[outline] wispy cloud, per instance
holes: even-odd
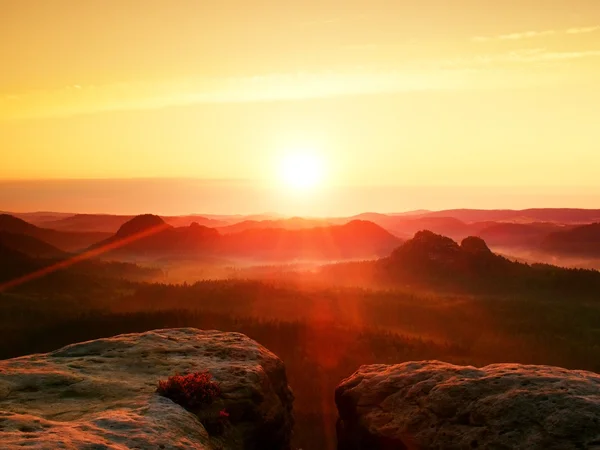
[[[546,36],[570,34],[581,34],[592,33],[600,30],[600,26],[589,26],[587,27],[581,27],[558,30],[525,31],[493,36],[479,36],[473,37],[473,41],[478,42],[484,42],[508,40],[517,40],[537,38]]]
[[[595,32],[600,30],[600,26],[592,26],[588,27],[570,28],[566,30],[567,35],[568,34],[582,34]]]
[[[571,60],[600,57],[600,50],[574,51],[564,52],[550,51],[545,48],[535,48],[531,49],[525,49],[513,50],[508,52],[481,54],[471,57],[464,57],[438,61],[440,67],[449,68],[475,69],[485,67],[494,67],[498,68],[507,64],[512,65],[518,65]]]
[[[199,78],[161,81],[157,82],[136,81],[98,86],[73,85],[55,89],[25,92],[0,96],[0,120],[48,117],[58,117],[118,110],[148,110],[180,105],[199,104],[239,103],[310,99],[354,95],[450,88],[458,80],[441,69],[434,73],[426,73],[414,71],[392,70],[375,72],[274,73],[256,76],[215,79]]]
[[[399,66],[367,70],[361,67],[338,72],[271,73],[257,76],[220,78],[193,78],[150,81],[137,80],[128,82],[94,86],[81,83],[54,89],[24,92],[8,92],[0,96],[0,120],[66,116],[122,110],[148,110],[183,105],[263,102],[313,99],[355,95],[422,91],[529,86],[539,86],[545,83],[555,83],[564,73],[556,71],[533,75],[531,69],[534,64],[552,63],[558,66],[561,62],[600,57],[600,49],[565,51],[556,51],[545,48],[534,48],[474,55],[448,59],[435,59],[415,61]]]

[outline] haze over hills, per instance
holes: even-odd
[[[73,232],[59,231],[48,229],[38,227],[16,217],[6,214],[0,214],[0,231],[30,236],[45,242],[63,251],[70,252],[78,251],[93,244],[109,236],[107,233],[91,232]]]
[[[213,243],[219,234],[216,230],[196,224],[187,227],[175,228],[168,224],[161,218],[154,215],[148,214],[135,217],[121,226],[116,234],[91,246],[89,250],[106,249],[103,257],[128,256],[154,257],[175,256],[183,254],[200,254],[210,251]]]
[[[335,429],[335,418],[329,414],[330,388],[361,363],[377,364],[408,360],[446,359],[472,365],[505,358],[525,363],[554,362],[576,369],[595,362],[589,355],[597,340],[597,294],[600,290],[600,272],[518,263],[493,252],[482,238],[470,236],[458,241],[431,231],[419,231],[406,242],[371,221],[357,220],[302,229],[314,219],[270,220],[261,226],[287,225],[291,228],[255,228],[227,234],[198,224],[176,228],[157,215],[145,214],[124,222],[114,234],[90,247],[103,256],[77,261],[78,254],[52,260],[34,256],[49,246],[30,235],[1,233],[28,255],[0,243],[0,294],[2,298],[2,354],[6,357],[46,351],[67,344],[119,334],[166,327],[185,326],[243,332],[264,341],[284,358],[297,399],[295,406],[297,448],[331,449],[326,432]],[[402,227],[432,226],[467,233],[475,227],[484,227],[480,234],[537,239],[537,232],[560,229],[561,225],[541,223],[468,223],[449,217],[396,217]],[[234,265],[230,275],[211,276],[209,272],[198,269],[202,255],[223,255]],[[198,276],[174,277],[171,272],[177,264],[186,262],[199,270]],[[39,234],[38,227],[5,218],[5,222],[23,231]],[[295,264],[299,259],[314,260],[315,264]],[[125,263],[132,254],[137,264]]]
[[[566,225],[546,222],[540,223],[532,222],[534,223],[496,223],[488,226],[478,231],[476,235],[484,239],[490,246],[531,249],[539,248],[543,240],[551,233],[571,228],[574,225]]]
[[[558,231],[548,234],[540,245],[544,251],[556,256],[566,256],[589,257],[600,258],[600,222],[572,228],[562,231]]]
[[[441,211],[415,211],[389,214],[365,213],[350,217],[325,218],[279,217],[266,214],[251,216],[238,215],[228,216],[207,216],[195,215],[162,217],[163,222],[175,228],[186,228],[193,224],[217,230],[220,235],[234,234],[251,230],[271,230],[223,240],[227,253],[244,257],[251,252],[251,245],[243,239],[254,239],[270,243],[262,248],[255,248],[262,256],[272,257],[276,251],[272,248],[272,240],[281,240],[279,245],[288,247],[288,258],[301,253],[299,249],[293,250],[292,240],[308,239],[299,232],[294,236],[274,230],[305,230],[322,227],[340,226],[356,220],[364,220],[376,224],[399,239],[408,239],[421,230],[427,230],[459,240],[469,236],[483,237],[493,249],[532,259],[545,260],[544,255],[595,257],[600,256],[596,250],[561,250],[549,244],[543,244],[551,233],[567,231],[583,221],[600,216],[600,210],[564,209],[494,210],[460,209]],[[20,214],[48,226],[48,228],[37,227],[7,215],[0,216],[0,230],[18,234],[27,234],[64,251],[78,251],[108,239],[135,216],[100,214],[82,214],[68,215],[61,213],[44,212]],[[171,238],[164,238],[163,246],[173,245],[171,253],[185,253],[185,241],[198,251],[208,251],[210,246],[202,235],[210,232],[196,228],[196,237],[181,230]],[[331,249],[323,252],[312,250],[305,251],[306,256],[323,254],[328,259],[337,253]],[[370,253],[362,250],[354,252],[354,256],[363,257]],[[371,256],[381,256],[381,251],[374,247]],[[578,238],[584,247],[587,234]],[[338,254],[345,255],[352,253],[342,249]],[[380,248],[388,249],[390,245],[384,245]],[[144,246],[137,243],[139,250]]]
[[[135,216],[114,215],[106,214],[76,214],[64,218],[48,220],[39,220],[33,223],[39,226],[60,231],[71,231],[80,232],[78,231],[95,232],[112,233],[119,229],[121,225]]]
[[[93,232],[114,233],[125,223],[135,217],[134,215],[87,214],[75,214],[64,217],[57,218],[46,215],[39,217],[35,217],[32,223],[40,227],[61,231],[84,232]],[[213,227],[222,227],[231,223],[223,220],[211,219],[198,215],[192,215],[190,216],[167,216],[163,217],[166,223],[176,227],[188,226],[192,223]]]
[[[387,255],[394,248],[401,243],[399,239],[381,227],[371,222],[354,220],[343,225],[331,225],[300,229],[267,228],[263,229],[249,229],[244,231],[223,236],[221,246],[225,253],[238,256],[274,259],[304,259],[313,260],[371,258]]]
[[[89,247],[91,254],[109,260],[127,260],[131,257],[149,262],[178,257],[197,258],[209,255],[269,262],[302,261],[341,262],[323,266],[318,272],[329,282],[387,286],[404,285],[505,291],[509,289],[528,289],[530,285],[550,289],[579,289],[577,283],[582,281],[585,286],[598,281],[600,289],[600,275],[594,279],[594,272],[569,270],[543,265],[528,265],[508,259],[493,252],[482,237],[468,236],[458,243],[451,238],[423,229],[404,242],[373,222],[356,220],[344,224],[292,229],[276,228],[255,228],[227,234],[195,223],[187,227],[173,227],[156,215],[148,214],[134,217],[120,227],[116,234]],[[17,269],[8,271],[13,275],[46,266],[52,261],[68,260],[70,255],[32,235],[56,237],[51,230],[45,230],[9,216],[0,216],[0,223],[6,229],[19,230],[25,233],[0,232],[0,256],[5,272],[12,261]],[[550,233],[541,246],[542,250],[589,256],[600,250],[600,223]],[[504,234],[521,239],[539,239],[544,232],[558,228],[553,224],[520,224],[502,223],[485,227],[482,234]],[[417,222],[461,224],[463,222],[443,218],[409,220]],[[292,224],[302,225],[311,222],[295,219]],[[343,262],[357,259],[364,260],[357,262]],[[99,264],[93,261],[86,262],[82,264]]]
[[[372,258],[389,254],[401,241],[378,225],[364,221],[353,221],[343,225],[333,225],[299,229],[267,228],[246,229],[228,234],[220,234],[218,230],[194,223],[188,227],[172,227],[159,217],[151,214],[136,217],[122,226],[115,235],[92,246],[91,250],[109,248],[105,257],[120,255],[152,257],[187,256],[191,257],[212,254],[223,256],[255,259],[282,260],[307,259],[318,260],[360,258]]]
[[[448,237],[425,230],[419,232],[411,239],[405,242],[392,252],[390,256],[373,261],[341,263],[322,267],[322,274],[326,280],[352,280],[351,283],[367,286],[382,286],[393,287],[456,290],[460,292],[519,293],[534,291],[553,293],[596,295],[594,289],[600,289],[600,272],[589,270],[561,268],[543,264],[527,264],[511,260],[492,252],[483,239],[471,236],[458,243]]]
[[[230,225],[218,227],[219,232],[223,234],[229,234],[254,229],[263,229],[272,228],[292,230],[305,229],[331,225],[331,222],[325,219],[308,219],[300,217],[291,217],[293,218],[260,220],[246,220]],[[347,224],[347,219],[342,222]]]
[[[600,220],[600,210],[596,209],[554,208],[533,208],[522,210],[499,210],[459,209],[436,211],[429,212],[423,215],[430,217],[453,217],[466,222],[497,221],[524,222],[552,222],[570,224],[577,224],[588,223]]]

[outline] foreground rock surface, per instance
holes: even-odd
[[[436,361],[422,361],[390,366],[386,365],[363,366],[354,374],[341,382],[336,391],[336,402],[339,410],[338,431],[338,450],[371,450],[488,449],[503,450],[600,449],[600,376],[591,372],[573,371],[555,367],[511,364],[496,364],[481,368],[458,366]]]
[[[191,329],[167,329],[138,334],[129,334],[72,345],[50,353],[0,361],[0,448],[73,449],[256,449],[288,449],[292,427],[292,394],[288,386],[284,366],[279,358],[243,334]],[[222,391],[221,397],[202,414],[218,414],[223,408],[230,414],[230,424],[221,436],[210,436],[197,416],[155,393],[157,382],[175,373],[193,372],[208,370],[219,383]]]

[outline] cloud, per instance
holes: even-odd
[[[526,49],[524,50],[513,51],[503,55],[499,59],[505,62],[533,62],[531,63],[548,61],[571,60],[600,56],[600,50],[576,51],[564,52],[548,51],[544,49]]]
[[[516,65],[543,62],[574,60],[586,58],[600,57],[600,50],[574,51],[563,52],[549,51],[545,48],[534,48],[532,49],[524,49],[514,50],[507,52],[483,54],[476,55],[475,57],[461,58],[439,61],[440,67],[452,68],[475,69],[484,66],[498,66],[508,64]]]
[[[572,34],[581,34],[592,33],[600,30],[600,26],[589,26],[587,27],[572,28],[560,30],[553,30],[531,31],[519,32],[494,36],[479,36],[473,37],[472,41],[479,42],[501,41],[512,40],[517,40],[537,38],[545,36]]]
[[[97,86],[73,85],[55,89],[11,93],[0,97],[0,120],[69,116],[119,110],[148,110],[180,105],[238,103],[315,99],[341,96],[451,88],[458,78],[442,69],[434,73],[392,69],[379,71],[274,73],[256,76],[221,78],[194,78],[159,81],[135,81]]]
[[[567,35],[568,34],[580,34],[591,33],[600,30],[600,26],[589,26],[591,27],[570,28],[566,30]]]
[[[54,89],[0,94],[0,120],[71,116],[121,110],[148,110],[185,105],[265,102],[316,99],[344,96],[423,91],[534,86],[564,81],[566,72],[552,71],[532,75],[531,66],[540,63],[559,63],[579,59],[600,57],[600,48],[581,51],[554,51],[543,48],[534,48],[467,56],[451,59],[433,59],[408,62],[399,66],[366,69],[360,67],[343,71],[284,73],[271,73],[253,76],[222,78],[197,77],[151,81],[135,80],[124,83],[98,85],[74,84]],[[589,72],[589,77],[594,76],[597,72]]]

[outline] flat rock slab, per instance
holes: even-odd
[[[364,365],[354,374],[341,382],[336,391],[336,401],[339,413],[338,428],[338,450],[419,450],[484,449],[505,450],[600,449],[600,375],[584,371],[573,371],[557,367],[510,364],[495,364],[480,368],[453,365],[436,361],[423,361],[392,365]]]
[[[129,334],[71,345],[54,352],[0,361],[0,448],[69,449],[206,449],[255,449],[268,450],[289,449],[293,421],[292,414],[293,396],[288,386],[284,365],[279,358],[257,343],[242,334],[184,328],[160,330],[138,334]],[[176,373],[197,372],[208,371],[220,385],[223,394],[203,414],[216,414],[224,408],[230,415],[230,422],[222,436],[210,436],[200,422],[198,416],[155,393],[158,381]]]

